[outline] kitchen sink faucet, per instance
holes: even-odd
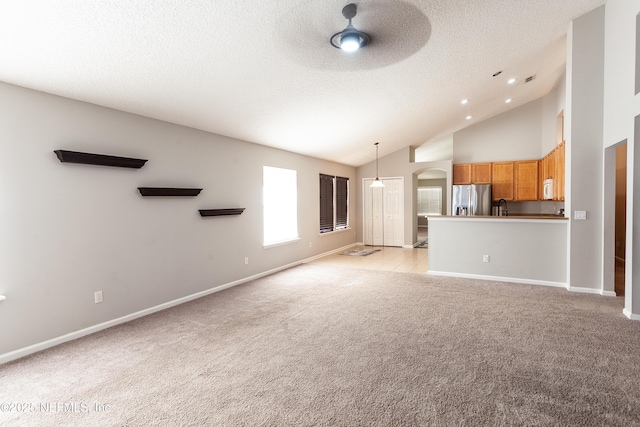
[[[498,202],[498,213],[500,209],[500,207],[502,202],[504,202],[504,216],[508,216],[508,212],[507,201],[503,198],[501,198]]]

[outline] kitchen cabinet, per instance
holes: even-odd
[[[453,164],[453,185],[476,184],[491,184],[492,168],[491,163],[487,162],[488,163],[458,164]]]
[[[514,194],[514,200],[521,201],[534,201],[538,200],[538,190],[539,160],[530,160],[528,161],[519,161],[513,162],[513,166],[514,176],[513,180],[515,189]]]
[[[494,201],[502,199],[509,200],[514,200],[514,162],[494,162],[492,165],[492,197]]]
[[[474,184],[492,184],[492,164],[487,162],[488,163],[475,163],[471,164],[471,182]]]
[[[471,164],[453,164],[453,185],[466,184],[471,184]]]
[[[556,147],[556,177],[554,181],[554,200],[564,201],[565,195],[565,143],[564,141]]]
[[[560,201],[564,201],[565,187],[565,143],[563,142],[552,150],[540,161],[538,186],[539,184],[539,199],[544,200],[542,192],[542,187],[545,179],[549,178],[553,179],[553,200]]]

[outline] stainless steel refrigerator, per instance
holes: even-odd
[[[492,200],[490,184],[472,184],[470,185],[453,185],[452,198],[452,215],[478,215],[491,216],[491,204]]]

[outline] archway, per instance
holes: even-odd
[[[414,184],[413,188],[414,200],[414,204],[413,209],[415,217],[414,226],[414,246],[427,248],[428,226],[427,215],[446,215],[449,211],[450,183],[448,180],[449,175],[446,170],[431,167],[414,172]]]

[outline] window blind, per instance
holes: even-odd
[[[322,174],[320,174],[320,233],[323,233],[333,231],[334,217],[333,211],[334,189],[334,177]]]
[[[336,211],[335,230],[344,229],[348,227],[348,202],[349,204],[348,195],[348,178],[340,177],[335,177],[336,198],[335,199]]]
[[[428,187],[418,187],[418,216],[433,215],[440,215],[442,212],[442,187],[432,186]]]

